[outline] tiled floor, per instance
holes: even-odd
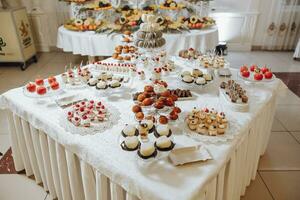
[[[299,188],[300,178],[300,106],[300,98],[291,91],[279,94],[278,104],[269,145],[265,154],[260,160],[258,173],[255,181],[248,187],[245,196],[241,199],[246,200],[296,200],[300,199],[300,192]],[[45,77],[63,72],[65,65],[70,63],[79,64],[82,60],[86,61],[86,57],[74,56],[70,54],[53,52],[55,53],[44,53],[39,55],[39,62],[31,66],[24,72],[16,67],[0,67],[0,94],[10,89],[23,85],[30,80],[32,80],[37,76]],[[236,53],[230,52],[227,58],[231,63],[233,67],[237,68],[244,64],[252,64],[267,65],[271,67],[274,72],[300,72],[300,62],[292,59],[293,52],[240,52]],[[50,200],[50,197],[41,187],[37,186],[33,180],[27,178],[23,175],[0,175],[0,199],[7,200],[27,199],[34,200]],[[10,145],[6,120],[4,117],[4,112],[0,110],[0,152],[5,153]]]

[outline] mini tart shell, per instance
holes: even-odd
[[[154,145],[157,150],[162,151],[170,151],[174,148],[176,144],[172,141],[171,142],[171,146],[167,148],[161,148],[156,145],[156,141]]]
[[[154,132],[154,136],[157,138],[161,137],[163,135],[159,135],[159,134],[156,129],[155,127]],[[173,130],[169,129],[169,134],[165,136],[167,137],[170,137],[172,135],[172,131]]]
[[[155,150],[152,154],[148,156],[144,156],[140,153],[140,149],[138,149],[137,153],[139,157],[143,158],[141,159],[146,159],[155,158],[156,157],[158,152],[157,153],[157,149],[155,149]]]
[[[138,149],[139,149],[140,145],[140,141],[138,144],[136,148],[132,149],[127,147],[125,143],[125,141],[123,141],[120,145],[123,150],[128,151],[134,151]]]
[[[139,134],[138,130],[136,128],[135,130],[135,134],[132,136],[138,136]],[[122,134],[123,137],[130,137],[124,133],[122,129],[121,135]]]

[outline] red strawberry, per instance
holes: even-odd
[[[248,71],[248,67],[247,66],[243,66],[240,68],[240,72],[247,71]]]
[[[42,95],[46,94],[47,91],[45,87],[41,86],[37,88],[37,94]]]
[[[263,74],[259,73],[257,73],[254,75],[254,79],[258,81],[262,80],[263,78]]]
[[[240,73],[243,75],[241,76],[248,78],[250,76],[250,72],[248,71],[244,71]]]
[[[272,79],[273,75],[274,74],[270,71],[267,71],[264,75],[266,79]]]
[[[28,83],[26,87],[26,89],[30,92],[35,92],[36,90],[36,85],[32,83]]]
[[[261,70],[262,73],[264,74],[270,70],[266,67],[262,67]]]
[[[252,65],[250,68],[250,71],[253,72],[254,72],[257,67],[256,65]]]

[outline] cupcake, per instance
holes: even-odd
[[[151,143],[142,143],[140,146],[139,151],[138,149],[138,154],[141,158],[146,159],[148,159],[156,156],[157,154],[157,152],[153,144]]]
[[[210,74],[205,74],[204,73],[203,78],[205,78],[206,81],[211,81],[212,79],[212,75]]]
[[[182,79],[184,76],[191,76],[191,73],[188,71],[184,71],[181,75]]]
[[[121,132],[124,137],[133,136],[138,136],[139,132],[138,134],[138,131],[135,126],[127,124],[122,131],[123,132]]]
[[[90,86],[96,86],[97,82],[98,84],[98,79],[94,78],[90,78],[92,79],[89,79],[88,84]]]
[[[217,129],[214,125],[210,125],[208,129],[208,134],[211,136],[217,136],[218,134]]]
[[[173,149],[175,145],[170,139],[171,138],[169,138],[165,136],[162,136],[158,138],[155,143],[155,147],[160,151],[169,151]]]
[[[106,82],[104,81],[99,81],[96,86],[96,89],[103,90],[103,89],[107,89],[108,87]]]
[[[205,78],[200,77],[196,79],[195,83],[198,85],[205,85],[206,83],[206,82]]]
[[[172,135],[172,131],[170,129],[168,125],[159,125],[155,127],[154,133],[155,137],[158,137],[156,138],[163,136],[171,137],[170,136]]]
[[[121,83],[120,82],[116,80],[112,80],[109,84],[110,87],[112,88],[116,88],[121,86]]]
[[[137,136],[129,136],[127,137],[126,137],[124,141],[121,144],[122,149],[128,151],[132,151],[137,150],[140,144],[140,143]]]
[[[205,124],[199,124],[197,127],[196,131],[197,133],[206,135],[208,132],[207,128],[206,128]]]
[[[192,77],[193,76],[187,75],[183,77],[182,80],[183,82],[188,83],[193,83],[194,82],[194,78]]]
[[[203,75],[203,72],[201,70],[197,69],[193,69],[192,74],[193,77],[197,78]]]
[[[217,130],[217,131],[219,135],[223,135],[225,132],[226,126],[223,124],[219,124]]]

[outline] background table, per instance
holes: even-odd
[[[40,105],[34,100],[23,96],[22,88],[11,90],[0,96],[0,107],[9,109],[8,114],[14,161],[17,172],[25,168],[27,177],[33,175],[37,183],[42,183],[45,190],[50,192],[53,198],[86,200],[125,199],[129,200],[138,199],[186,199],[235,200],[245,193],[246,187],[252,179],[255,179],[259,158],[265,151],[271,131],[274,114],[276,107],[276,94],[283,85],[280,79],[262,86],[258,84],[245,86],[250,98],[250,111],[246,113],[233,112],[224,107],[224,111],[231,123],[231,127],[237,134],[233,140],[223,143],[214,144],[210,143],[203,143],[213,156],[213,160],[179,167],[172,166],[167,160],[163,159],[144,168],[137,164],[135,153],[124,152],[119,146],[118,138],[124,123],[134,119],[130,109],[133,104],[130,94],[122,94],[122,99],[116,94],[103,99],[113,104],[122,112],[121,120],[115,127],[102,133],[87,136],[75,135],[64,130],[59,124],[58,116],[62,111],[59,107]],[[190,110],[195,106],[218,107],[220,102],[218,96],[218,85],[220,80],[215,80],[215,84],[210,86],[211,88],[201,92],[196,100],[177,102],[184,111]],[[143,84],[138,80],[135,86],[139,90],[143,89]],[[83,90],[80,94],[91,95],[91,90]],[[175,134],[175,139],[184,140],[184,136]],[[232,71],[235,76],[237,71]]]
[[[91,31],[83,32],[78,32],[70,31],[62,27],[58,28],[58,34],[57,47],[62,49],[66,52],[71,52],[74,54],[80,54],[86,56],[110,56],[113,54],[115,46],[119,45],[122,38],[121,34],[114,34],[110,35],[104,34],[97,34]],[[184,32],[180,34],[164,34],[166,41],[166,48],[167,52],[171,55],[177,55],[180,50],[186,49],[191,47],[203,52],[214,49],[218,43],[218,31],[217,27],[213,27],[209,29],[199,30],[193,30],[189,32]]]

